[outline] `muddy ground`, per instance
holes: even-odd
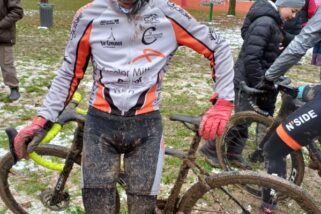
[[[7,139],[4,133],[4,128],[11,126],[19,128],[29,122],[36,113],[47,91],[47,86],[53,78],[62,61],[64,47],[68,37],[71,19],[75,11],[71,9],[65,10],[61,8],[55,12],[55,26],[49,30],[38,29],[38,21],[39,13],[35,6],[30,6],[25,12],[25,17],[18,25],[18,39],[15,48],[17,69],[20,81],[21,97],[19,101],[12,103],[7,99],[8,89],[0,82],[0,157],[8,151],[6,143]],[[163,115],[165,142],[168,147],[187,148],[193,134],[180,125],[169,121],[169,114],[178,113],[194,115],[199,115],[211,106],[208,100],[212,92],[212,86],[210,66],[208,61],[190,49],[182,47],[178,49],[177,53],[170,64],[166,74],[163,86],[161,111]],[[216,16],[212,23],[206,23],[206,16],[202,21],[223,35],[230,44],[232,49],[234,58],[236,59],[242,42],[240,35],[240,27],[243,21],[243,17],[228,17],[224,16]],[[293,67],[288,75],[293,81],[293,85],[318,83],[320,79],[319,68],[310,65],[311,51],[301,60],[301,64]],[[177,165],[181,162],[171,158],[166,158],[161,188],[161,196],[167,195],[177,171]],[[316,172],[306,167],[306,174],[302,185],[320,204],[321,200],[320,194],[321,179]],[[90,67],[88,73],[78,89],[86,99],[92,83]],[[56,144],[69,145],[71,135],[73,130],[73,125],[64,131],[55,142]],[[6,209],[0,199],[0,213],[7,213]],[[209,171],[214,170],[205,163],[200,155],[200,160],[204,162],[203,166]],[[195,183],[195,177],[190,177],[188,182]],[[85,100],[81,107],[88,107]]]

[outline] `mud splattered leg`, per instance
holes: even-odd
[[[155,213],[156,203],[156,196],[144,195],[139,195],[127,194],[127,201],[129,214],[151,214]]]
[[[85,208],[86,213],[89,214],[115,214],[116,212],[116,189],[114,188],[108,188],[104,189],[96,188],[84,188],[83,190],[82,188],[83,201]]]

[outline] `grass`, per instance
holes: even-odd
[[[26,15],[17,25],[17,44],[15,47],[16,62],[19,74],[19,78],[21,86],[22,97],[18,104],[13,104],[9,103],[5,94],[1,94],[0,98],[4,103],[2,109],[8,117],[0,118],[0,127],[6,127],[11,126],[15,127],[28,123],[34,116],[39,106],[41,105],[43,98],[47,91],[47,86],[55,76],[55,72],[59,67],[61,63],[65,46],[69,36],[70,24],[76,10],[90,1],[80,0],[67,1],[57,0],[51,0],[50,3],[54,4],[54,26],[48,30],[38,29],[39,21],[39,4],[30,0],[26,0],[22,2]],[[211,86],[209,62],[201,56],[192,52],[187,48],[178,49],[178,50],[170,65],[164,81],[161,110],[163,119],[166,146],[185,149],[188,149],[193,134],[180,124],[168,121],[169,116],[173,113],[181,113],[192,115],[200,115],[209,105],[208,98],[211,93]],[[176,158],[166,157],[162,182],[164,184],[163,195],[168,195],[168,186],[173,182],[178,171],[178,167],[182,162]],[[17,184],[17,190],[22,189],[31,194],[38,189],[40,184],[36,182],[37,178],[36,174],[30,177],[32,181],[25,186]],[[61,135],[61,140],[71,135],[74,129],[74,124],[64,128],[64,132]],[[190,11],[191,14],[196,16],[200,20],[207,20],[207,14]],[[82,208],[76,206],[67,210],[66,213],[83,213]],[[80,85],[79,90],[83,95],[87,94],[90,88]],[[202,159],[198,162],[209,171],[212,169]],[[87,82],[91,81],[91,74],[87,74],[83,82]],[[1,131],[0,138],[1,142],[5,142],[5,135]],[[187,183],[194,183],[195,177],[191,176]],[[86,102],[83,102],[81,107],[86,108]],[[122,208],[122,213],[127,213],[126,208]],[[71,178],[76,183],[77,179],[75,176]],[[198,88],[198,84],[203,86]],[[89,73],[93,70],[90,68]],[[89,97],[85,96],[85,100]]]
[[[4,129],[9,126],[18,127],[24,125],[34,117],[47,91],[47,86],[52,80],[62,61],[64,49],[69,36],[70,23],[76,10],[90,1],[78,0],[69,1],[57,0],[49,0],[54,6],[54,26],[48,30],[38,29],[39,21],[39,5],[33,0],[24,0],[22,3],[26,13],[25,18],[18,22],[17,44],[15,48],[16,61],[21,87],[22,97],[18,103],[9,103],[5,92],[0,94],[0,100],[3,104],[1,108],[0,128]],[[169,116],[174,113],[193,115],[199,115],[210,106],[209,99],[212,89],[211,73],[208,60],[186,48],[179,48],[172,60],[168,68],[163,85],[161,111],[163,118],[165,142],[167,146],[187,150],[192,140],[193,133],[180,124],[170,121]],[[161,198],[167,195],[178,171],[181,161],[171,157],[166,157],[162,181],[162,187]],[[295,67],[289,77],[294,78],[302,81],[293,81],[297,84],[313,81],[317,82],[318,76],[313,67],[306,65]],[[225,14],[215,14],[215,19],[220,23],[217,28],[221,29],[238,27],[242,22],[241,17],[225,17]],[[78,89],[84,96],[84,100],[81,104],[82,108],[86,108],[90,87],[88,83],[92,81],[91,73],[93,68],[89,68],[88,73]],[[61,139],[66,139],[70,139],[74,129],[74,125],[69,125],[64,128]],[[207,13],[195,11],[188,11],[199,20],[207,20]],[[27,192],[31,193],[38,187],[36,174],[32,179],[34,182],[29,183]],[[203,157],[198,156],[198,162],[208,173],[213,169],[206,163]],[[0,134],[0,148],[7,148],[6,137],[3,130]],[[84,213],[81,206],[74,206],[66,211],[66,213]],[[195,176],[191,175],[187,181],[187,186],[195,181]],[[72,179],[73,183],[78,183],[80,178],[75,175]],[[0,206],[0,213],[6,213],[6,209]],[[233,49],[234,57],[238,54],[239,49]],[[121,213],[127,212],[126,208],[122,208]],[[68,140],[64,144],[70,145]]]
[[[30,0],[27,0],[22,2],[26,14],[23,20],[18,22],[17,31],[17,44],[15,47],[16,63],[19,70],[19,78],[21,86],[22,96],[21,100],[16,104],[9,103],[5,94],[0,95],[0,100],[4,100],[4,105],[1,110],[12,117],[8,122],[7,118],[0,118],[0,127],[17,126],[25,124],[31,120],[37,112],[37,108],[41,105],[43,98],[47,91],[47,86],[55,76],[55,72],[59,67],[62,60],[65,45],[69,36],[70,24],[76,9],[85,4],[89,1],[78,1],[66,2],[59,0],[49,2],[55,5],[54,10],[54,26],[48,30],[38,29],[39,21],[39,5]],[[187,130],[182,125],[171,122],[167,119],[171,113],[181,113],[193,115],[198,115],[208,107],[208,97],[211,91],[210,80],[207,80],[210,72],[209,63],[202,57],[192,52],[188,49],[179,49],[171,64],[170,64],[164,85],[162,109],[166,146],[187,149],[191,141],[191,132]],[[182,162],[174,158],[166,158],[162,182],[166,185],[172,183],[177,173],[177,167]],[[32,173],[31,180],[26,186],[22,181],[21,185],[17,182],[17,189],[31,194],[40,188],[41,182],[36,182],[37,178],[37,173]],[[200,99],[192,83],[185,79],[188,72],[190,78],[209,85],[206,88],[207,92],[199,93],[207,95]],[[74,125],[65,126],[60,138],[62,139],[71,135],[74,129]],[[80,85],[79,90],[87,100],[89,88]],[[79,207],[72,207],[65,212],[68,213],[81,213],[84,211]],[[91,74],[87,75],[83,82],[87,82],[91,81]],[[1,131],[0,138],[4,142],[6,137]],[[86,108],[86,102],[83,102],[81,107]],[[122,207],[122,213],[127,213],[126,209]],[[77,180],[76,176],[71,178]],[[199,66],[194,66],[197,64],[202,64]],[[199,104],[194,104],[196,100]],[[30,108],[25,108],[26,104]],[[176,80],[180,82],[175,84]],[[93,70],[90,68],[89,73]]]
[[[54,10],[59,11],[74,11],[86,4],[92,1],[88,0],[75,0],[71,1],[53,0],[49,0],[49,4],[51,4],[54,6]],[[39,4],[37,1],[25,0],[26,1],[22,1],[22,6],[25,8],[23,9],[32,10],[36,10],[39,8]]]

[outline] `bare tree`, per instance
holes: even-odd
[[[233,15],[234,17],[236,13],[235,12],[236,4],[236,0],[230,0],[229,3],[228,15]]]

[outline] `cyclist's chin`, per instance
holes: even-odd
[[[118,4],[122,7],[128,9],[130,9],[134,6],[135,2],[134,0],[118,0]]]

